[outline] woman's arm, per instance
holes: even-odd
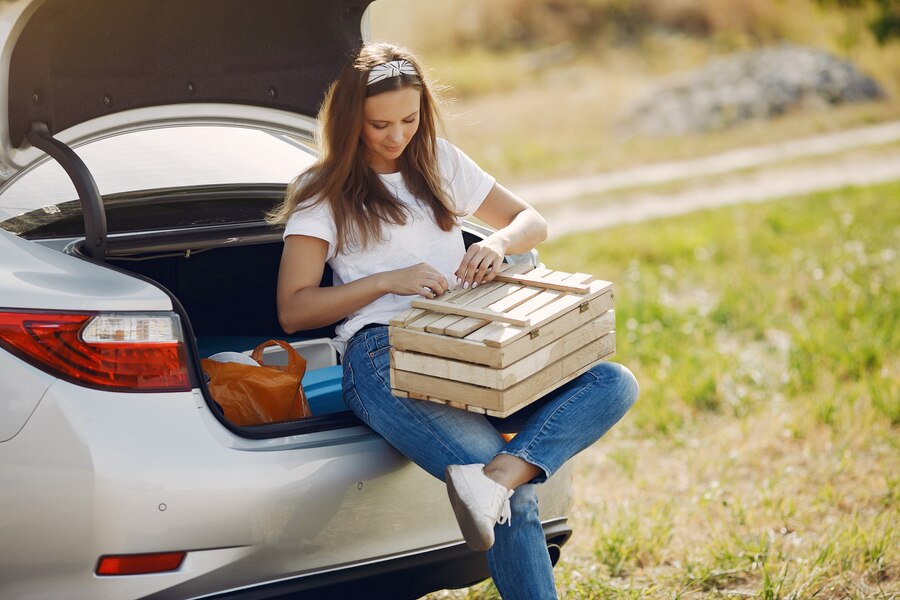
[[[546,239],[548,231],[546,221],[532,206],[499,184],[495,183],[488,195],[473,215],[497,230],[482,241],[472,244],[468,249],[456,273],[459,282],[465,287],[473,286],[491,281],[496,275],[505,254],[527,252]]]
[[[320,287],[329,244],[322,239],[301,235],[290,235],[286,239],[279,271],[277,291],[278,318],[283,329],[290,334],[302,329],[309,329],[325,326],[340,320],[388,293],[407,295],[417,294],[427,298],[432,298],[443,293],[449,287],[446,278],[430,265],[422,263],[407,268],[376,274],[339,286]]]

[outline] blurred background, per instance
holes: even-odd
[[[659,160],[671,160],[728,148],[893,119],[900,115],[900,8],[895,0],[515,0],[418,2],[414,0],[379,0],[372,7],[372,36],[406,45],[424,57],[434,80],[448,87],[448,133],[478,161],[503,179],[540,178],[553,174],[589,173]],[[679,88],[693,77],[693,99]]]
[[[408,46],[422,57],[432,80],[444,86],[446,135],[486,169],[541,210],[550,224],[551,238],[538,249],[549,268],[590,273],[616,283],[617,360],[632,368],[641,384],[641,398],[623,422],[576,461],[574,534],[556,571],[561,598],[900,598],[900,375],[900,268],[900,0],[377,0],[372,7],[372,37]],[[498,598],[488,581],[470,589],[432,594],[432,598]]]

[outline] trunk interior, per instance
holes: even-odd
[[[107,262],[123,269],[146,277],[165,287],[180,300],[190,318],[201,356],[205,357],[218,351],[238,349],[235,345],[245,344],[254,339],[304,339],[334,336],[334,326],[302,332],[288,337],[278,323],[275,298],[278,272],[283,243],[279,240],[249,245],[228,246],[198,250],[107,258]],[[323,284],[331,285],[331,273],[327,266]],[[251,349],[257,344],[239,350]]]
[[[149,279],[165,288],[179,300],[190,321],[200,358],[207,358],[219,352],[247,352],[271,338],[293,342],[308,361],[308,369],[302,383],[314,417],[323,416],[349,415],[341,397],[341,370],[328,339],[334,336],[335,325],[286,335],[278,321],[275,301],[278,269],[283,245],[279,237],[267,240],[258,243],[216,247],[198,250],[172,250],[107,257],[107,262],[111,265]],[[331,286],[331,271],[327,264],[322,284]],[[281,364],[277,355],[267,363]]]
[[[181,304],[190,322],[188,330],[193,332],[200,360],[221,352],[248,352],[269,339],[285,340],[295,346],[309,363],[302,384],[314,418],[239,428],[228,422],[221,410],[219,415],[225,424],[249,437],[269,437],[291,433],[301,427],[304,432],[359,424],[343,402],[341,388],[342,370],[331,342],[337,323],[319,329],[300,331],[288,336],[282,329],[277,319],[276,296],[277,279],[283,245],[280,234],[269,229],[266,233],[232,237],[226,243],[220,235],[216,241],[207,241],[204,248],[188,250],[189,244],[174,242],[170,239],[156,245],[149,241],[151,236],[141,236],[145,249],[113,250],[106,260],[108,264],[151,280],[169,291]],[[466,246],[482,238],[478,234],[464,230],[463,235]],[[332,271],[326,263],[321,286],[332,285]],[[269,364],[285,364],[276,354]]]
[[[165,250],[143,253],[137,250],[126,255],[115,253],[107,258],[107,263],[150,279],[164,287],[180,300],[191,322],[201,357],[206,357],[216,352],[231,350],[243,351],[254,348],[260,341],[275,338],[295,341],[333,337],[337,323],[318,329],[301,331],[287,336],[278,322],[276,306],[277,278],[283,245],[280,234],[270,235],[260,236],[256,242],[231,245],[220,244],[199,250],[177,249],[170,242]],[[474,232],[464,230],[463,235],[466,246],[480,239]],[[321,285],[328,286],[332,284],[331,268],[326,264]]]

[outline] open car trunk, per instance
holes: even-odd
[[[204,358],[216,352],[250,350],[260,342],[274,338],[296,340],[333,336],[334,326],[304,332],[291,336],[286,335],[279,325],[276,308],[276,292],[277,276],[282,249],[281,238],[247,245],[219,247],[201,250],[144,254],[108,258],[109,263],[157,282],[174,294],[182,304],[190,319],[200,354]],[[330,285],[330,271],[326,273],[325,284]]]
[[[186,242],[179,248],[169,242],[150,251],[137,248],[124,253],[119,249],[106,258],[107,264],[150,280],[166,289],[181,305],[188,324],[184,334],[193,336],[199,358],[207,358],[219,352],[235,352],[248,353],[261,343],[273,338],[291,342],[308,361],[308,369],[303,384],[313,417],[299,421],[241,428],[241,434],[252,437],[284,436],[292,427],[306,431],[359,424],[342,401],[340,357],[334,352],[330,342],[337,324],[287,335],[278,322],[276,303],[277,279],[283,245],[280,231],[273,231],[241,239],[241,244],[218,243],[199,248]],[[475,231],[464,231],[466,246],[481,238]],[[321,285],[332,285],[332,275],[327,264]],[[224,415],[219,409],[218,414],[231,428],[235,425],[224,420]],[[280,358],[276,356],[269,362],[279,363]]]
[[[276,301],[277,276],[283,246],[279,231],[240,245],[222,245],[199,249],[170,249],[148,252],[136,250],[126,255],[119,254],[107,257],[108,264],[150,280],[168,290],[181,306],[189,326],[184,328],[186,336],[192,335],[199,358],[206,358],[221,352],[249,353],[258,345],[270,339],[280,339],[292,343],[307,360],[307,370],[303,383],[313,417],[297,421],[241,428],[241,434],[256,437],[283,435],[293,427],[307,431],[357,423],[341,399],[341,369],[330,339],[334,334],[335,325],[288,335],[280,327],[277,316]],[[267,364],[284,364],[284,359],[275,348],[274,354],[265,356]],[[331,273],[327,266],[322,285],[331,285]],[[231,427],[236,425],[227,422],[222,411],[216,410],[218,416]]]

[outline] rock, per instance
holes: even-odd
[[[871,78],[861,73],[851,64],[820,50],[790,45],[745,52],[710,61],[706,66],[665,82],[657,89],[637,101],[621,121],[621,130],[630,135],[666,136],[723,129],[751,119],[768,119],[802,107],[812,105],[826,106],[874,100],[884,97],[883,89]]]

